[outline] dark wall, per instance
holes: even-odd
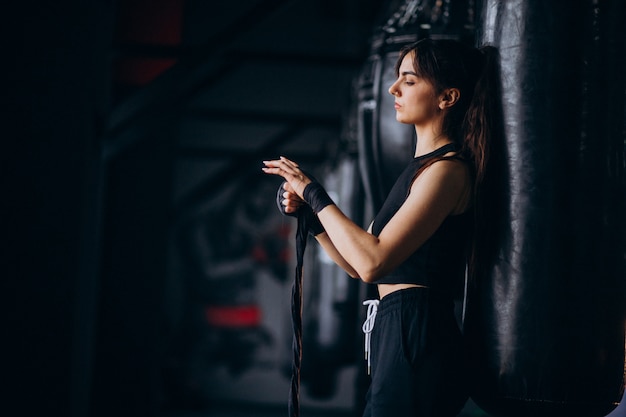
[[[5,353],[2,358],[4,386],[2,415],[83,416],[89,402],[94,324],[99,257],[99,200],[101,191],[99,152],[108,106],[111,39],[114,7],[112,1],[73,1],[51,2],[39,1],[10,6],[3,11],[8,47],[3,49],[5,74],[2,97],[7,108],[3,112],[1,179],[2,189],[2,258],[0,268],[8,312],[5,316],[8,330],[3,337]]]

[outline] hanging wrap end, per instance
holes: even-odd
[[[308,233],[310,226],[310,217],[300,210],[297,217],[296,244],[296,264],[295,277],[292,289],[292,301],[291,305],[293,336],[293,344],[292,375],[288,405],[288,412],[289,417],[300,417],[299,399],[300,383],[300,371],[302,354],[302,271],[304,254],[306,246]]]

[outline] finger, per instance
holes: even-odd
[[[298,178],[297,177],[292,168],[288,166],[281,161],[272,160],[274,161],[263,161],[265,166],[262,167],[262,171],[267,174],[271,174],[281,176],[286,180],[291,181]]]
[[[283,188],[285,191],[296,195],[295,190],[291,184],[287,182],[285,182]]]
[[[308,178],[304,173],[299,167],[298,164],[292,162],[287,160],[281,160],[281,163],[279,164],[280,168],[284,170],[285,172],[290,174],[301,181],[308,179]]]
[[[302,198],[295,193],[296,192],[284,192],[282,195],[284,200],[292,200],[298,202],[303,202]]]
[[[304,202],[301,198],[301,197],[294,193],[292,193],[286,192],[282,194],[283,200],[285,202],[289,202],[290,204],[299,205],[303,204]]]
[[[264,172],[282,176],[288,179],[297,179],[302,180],[301,172],[298,168],[291,165],[286,161],[282,160],[273,160],[269,161],[263,161],[265,167],[262,169]],[[287,178],[288,175],[291,178]]]
[[[284,161],[293,167],[298,168],[299,168],[299,166],[296,162],[292,161],[287,158],[283,156],[280,156],[280,160]]]
[[[265,165],[266,168],[280,168],[283,163],[283,161],[279,160],[265,160],[261,162]]]
[[[268,167],[287,167],[291,168],[295,167],[291,164],[289,164],[287,160],[277,159],[279,160],[266,160],[262,161],[263,164]]]
[[[290,204],[289,202],[285,202],[288,204],[282,203],[285,204],[285,211],[290,213],[295,212],[301,207],[301,204]]]

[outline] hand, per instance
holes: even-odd
[[[301,215],[308,217],[309,227],[309,233],[314,237],[325,231],[324,228],[317,217],[313,212],[310,206],[294,193],[291,187],[287,182],[283,182],[277,192],[277,204],[280,211],[283,215],[294,217],[297,217]]]
[[[277,204],[282,214],[289,216],[295,216],[297,212],[301,207],[302,205],[306,204],[294,191],[293,193],[293,188],[287,182],[283,182],[279,188],[277,192]]]
[[[281,156],[279,160],[262,161],[265,166],[261,169],[266,173],[280,176],[284,178],[290,188],[285,187],[286,192],[293,194],[303,201],[303,194],[305,187],[313,181],[303,173],[296,162],[291,161],[286,158]]]

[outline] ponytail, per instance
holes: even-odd
[[[498,49],[491,46],[484,46],[478,49],[482,59],[482,64],[470,103],[463,122],[463,143],[464,153],[471,156],[475,171],[473,192],[474,196],[474,229],[469,261],[469,280],[473,282],[486,272],[485,268],[492,264],[497,254],[497,248],[501,239],[498,233],[505,207],[504,190],[506,186],[504,132],[501,98],[501,84]]]
[[[491,148],[498,126],[496,125],[501,118],[501,106],[499,102],[500,94],[499,59],[497,48],[490,46],[484,46],[477,50],[481,64],[481,71],[477,74],[478,78],[475,85],[471,101],[465,115],[463,122],[463,153],[471,155],[475,170],[475,190],[479,187],[484,178],[487,171]]]

